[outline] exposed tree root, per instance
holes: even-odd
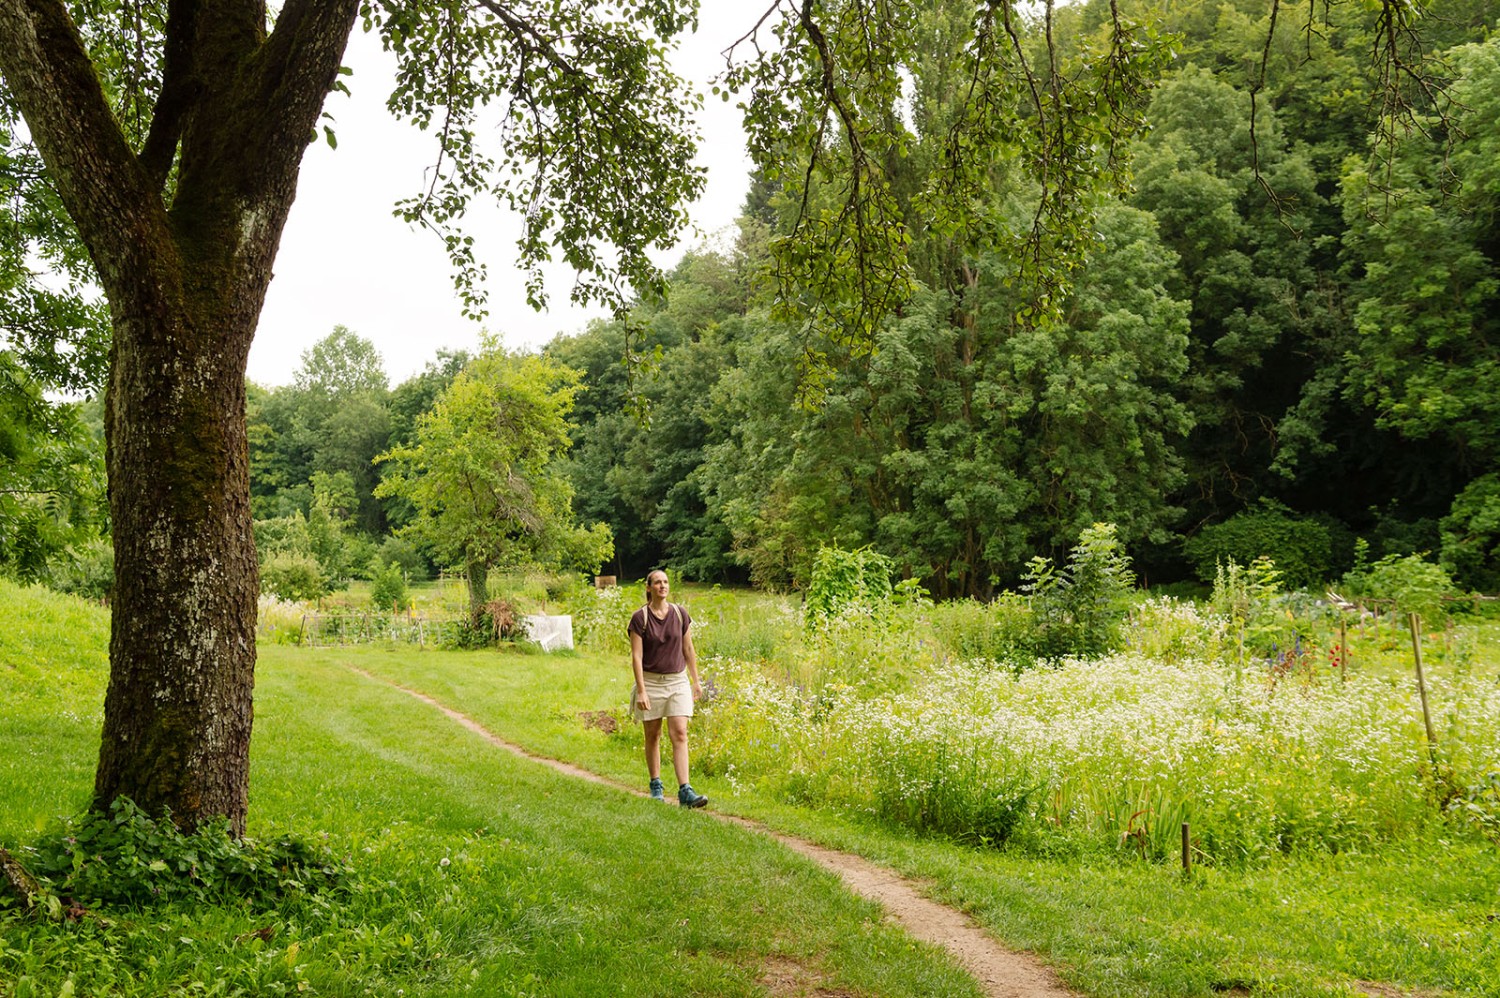
[[[22,909],[27,915],[34,915],[45,908],[40,887],[35,878],[4,848],[0,846],[0,887],[4,893],[17,898]]]

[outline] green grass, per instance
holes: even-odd
[[[831,878],[760,837],[550,772],[496,750],[426,705],[348,670],[353,666],[436,697],[513,742],[631,784],[644,784],[637,726],[609,735],[583,724],[580,713],[623,708],[630,677],[619,647],[554,656],[377,648],[307,649],[262,646],[257,685],[251,835],[325,833],[362,871],[354,892],[329,908],[304,898],[274,912],[171,910],[115,918],[113,926],[31,927],[0,914],[0,996],[58,995],[72,974],[76,994],[296,993],[359,994],[622,994],[762,994],[755,973],[770,959],[789,959],[811,968],[820,987],[862,995],[963,995],[975,989],[944,960],[878,923],[873,906],[846,897]],[[694,777],[716,808],[892,865],[973,916],[1005,942],[1044,954],[1078,990],[1097,996],[1354,995],[1355,982],[1371,981],[1425,995],[1500,995],[1500,850],[1480,839],[1432,831],[1358,854],[1275,857],[1256,866],[1199,868],[1187,879],[1175,866],[1093,853],[1070,859],[964,847],[824,810],[797,806],[723,779]],[[97,610],[0,586],[11,620],[47,619],[0,638],[0,843],[25,842],[47,816],[72,810],[87,797],[97,740],[97,705],[76,721],[53,716],[103,696],[103,629]],[[734,641],[755,644],[754,627],[740,624],[731,593],[721,607],[695,594],[695,613],[706,623],[736,623]],[[71,651],[53,651],[58,633],[74,635]],[[269,943],[248,934],[270,928]],[[1487,654],[1473,668],[1492,671]]]
[[[83,601],[36,588],[22,590],[0,581],[0,606],[5,607],[5,626],[0,627],[0,844],[33,837],[50,815],[74,812],[85,806],[93,786],[104,691],[108,677],[108,613]]]
[[[342,897],[296,897],[272,910],[250,910],[235,904],[99,912],[108,921],[33,924],[13,911],[0,913],[0,996],[68,995],[307,994],[340,995],[755,995],[763,992],[758,978],[769,961],[798,963],[823,988],[873,995],[974,995],[977,986],[942,955],[883,924],[875,906],[849,896],[832,876],[760,835],[555,773],[495,748],[424,704],[346,670],[329,652],[300,655],[279,648],[265,655],[258,673],[250,835],[263,838],[285,830],[321,840],[350,857],[359,874]],[[0,841],[12,847],[35,838],[37,826],[86,799],[98,717],[57,719],[64,706],[102,698],[102,616],[0,582],[0,603],[22,633],[9,637],[0,671],[0,701],[6,705]],[[49,652],[62,624],[77,634],[77,649]],[[447,659],[453,671],[483,667],[481,654]],[[366,653],[360,664],[379,666],[381,653]],[[23,670],[22,654],[48,666]],[[32,774],[23,784],[8,777],[21,768]]]

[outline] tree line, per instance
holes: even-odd
[[[1466,587],[1500,590],[1500,62],[1492,3],[1440,3],[1424,39],[1451,82],[1451,104],[1404,109],[1382,103],[1368,55],[1383,24],[1380,11],[1291,37],[1268,36],[1270,12],[1261,4],[1170,3],[1163,18],[1177,50],[1143,112],[1148,128],[1132,142],[1130,190],[1095,201],[1082,264],[1048,310],[1035,309],[1023,254],[978,248],[914,199],[945,152],[957,87],[946,46],[961,5],[938,5],[921,22],[929,48],[913,63],[909,147],[883,174],[909,210],[914,293],[858,347],[811,322],[786,322],[775,245],[809,214],[764,168],[754,179],[733,245],[689,254],[672,275],[666,298],[639,303],[631,317],[554,341],[547,353],[585,372],[571,465],[580,514],[612,524],[622,571],[670,563],[690,577],[802,586],[820,546],[873,547],[940,596],[987,596],[1016,582],[1031,555],[1061,555],[1095,522],[1113,522],[1148,580],[1212,579],[1216,560],[1270,555],[1298,565],[1302,584],[1339,576],[1357,557],[1428,553]],[[997,219],[1021,232],[1036,211],[1036,188],[1016,181],[1017,164],[997,156],[990,188]],[[1108,20],[1103,2],[1059,10],[1055,30],[1082,50]],[[632,379],[621,356],[654,358]],[[836,207],[832,193],[813,191],[813,210]]]
[[[1128,193],[1096,200],[1085,261],[1051,310],[1028,313],[1022,258],[975,248],[939,224],[913,228],[914,293],[859,347],[779,311],[775,246],[807,213],[765,169],[753,176],[737,233],[683,257],[664,294],[638,298],[628,316],[554,339],[544,350],[569,414],[550,445],[572,505],[563,522],[603,525],[566,563],[605,559],[622,576],[669,563],[688,578],[803,586],[820,546],[873,547],[938,595],[987,597],[1017,581],[1030,556],[1065,552],[1093,522],[1112,522],[1149,580],[1211,579],[1216,561],[1279,555],[1308,584],[1347,571],[1362,537],[1369,557],[1426,552],[1472,589],[1500,589],[1500,396],[1496,256],[1500,249],[1500,44],[1482,39],[1494,5],[1451,3],[1426,37],[1452,75],[1453,106],[1397,129],[1368,101],[1372,18],[1260,53],[1268,25],[1256,6],[1169,6],[1178,53],[1149,98]],[[391,388],[373,345],[341,326],[306,352],[290,386],[247,389],[251,501],[264,586],[289,596],[312,596],[395,563],[412,579],[537,555],[518,519],[476,559],[449,543],[454,529],[422,533],[410,492],[382,483],[418,442],[418,425],[475,357],[440,352],[419,375]],[[52,576],[60,586],[107,585],[107,572],[76,567],[101,554],[100,465],[77,418],[43,432],[15,391],[9,394],[7,488],[0,501],[11,573]],[[946,135],[954,85],[941,41],[958,8],[939,5],[923,22],[930,49],[918,59],[909,103],[914,146],[886,174],[897,192],[920,190]],[[1019,230],[1034,207],[1022,185],[993,182],[997,208]],[[1102,23],[1098,3],[1065,10],[1058,29],[1085,37]],[[24,484],[44,468],[62,485],[23,502]],[[1252,104],[1264,58],[1282,62]]]

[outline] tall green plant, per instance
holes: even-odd
[[[382,567],[377,563],[373,568],[370,598],[372,605],[380,609],[391,609],[404,610],[411,606],[405,575],[400,565],[394,562],[390,562]]]
[[[1375,598],[1390,601],[1398,614],[1417,613],[1424,621],[1435,622],[1447,619],[1445,598],[1457,595],[1457,589],[1443,567],[1428,561],[1421,553],[1402,556],[1388,556],[1379,560],[1370,569],[1363,582],[1364,592]]]
[[[1022,589],[1030,596],[1038,657],[1051,660],[1067,655],[1096,658],[1118,648],[1134,579],[1128,557],[1122,552],[1114,524],[1097,523],[1084,530],[1065,567],[1057,569],[1049,559],[1037,555],[1029,561]]]
[[[1275,633],[1276,626],[1272,616],[1272,602],[1281,593],[1280,574],[1273,559],[1264,555],[1254,559],[1248,566],[1241,566],[1231,558],[1217,565],[1211,603],[1213,609],[1228,620],[1236,642],[1236,680],[1241,678],[1248,647],[1257,649],[1268,635]]]
[[[818,551],[806,594],[805,615],[809,627],[825,624],[831,619],[862,611],[870,612],[889,606],[894,592],[891,579],[894,569],[892,560],[868,547],[847,551],[834,547],[823,547]]]

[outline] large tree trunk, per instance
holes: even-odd
[[[241,833],[247,806],[258,580],[249,509],[244,374],[253,324],[217,315],[146,314],[138,301],[115,306],[115,338],[107,410],[109,488],[116,566],[111,643],[111,673],[95,789],[97,805],[128,795],[152,814],[170,813],[190,827],[202,817],[226,815]]]
[[[75,27],[60,0],[0,0],[0,70],[33,135],[57,191],[92,256],[111,307],[114,335],[107,401],[108,465],[116,560],[110,678],[95,792],[97,808],[123,795],[188,829],[221,815],[243,834],[247,809],[258,576],[249,508],[244,376],[248,353],[305,149],[337,74],[358,0],[286,0],[268,37],[264,0],[176,0],[168,6],[162,88],[140,152],[128,147]]]

